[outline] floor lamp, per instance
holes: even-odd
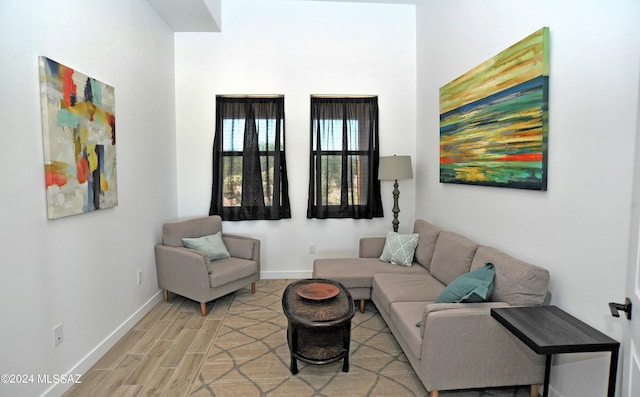
[[[392,211],[394,215],[394,218],[392,223],[394,232],[397,232],[399,224],[398,218],[398,214],[400,211],[398,204],[399,195],[398,180],[407,179],[412,179],[412,175],[411,156],[395,156],[380,157],[378,176],[378,180],[394,180],[394,191],[393,189],[394,205]]]

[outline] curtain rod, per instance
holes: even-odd
[[[311,97],[316,98],[334,98],[338,99],[343,98],[374,98],[378,96],[376,95],[313,95],[312,93]]]
[[[278,94],[261,94],[255,95],[243,94],[239,94],[237,95],[216,95],[216,97],[231,98],[277,98],[284,97],[284,95]]]
[[[246,94],[222,95],[216,95],[216,97],[231,98],[276,98],[285,97],[281,94],[260,94],[256,95]],[[374,98],[378,95],[361,95],[363,94],[357,95],[320,95],[312,94],[311,97],[316,98],[334,98],[338,99],[343,98]]]

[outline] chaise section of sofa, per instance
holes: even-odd
[[[491,317],[490,310],[495,307],[543,305],[548,297],[549,274],[547,270],[512,257],[494,248],[483,246],[459,234],[439,229],[423,220],[416,220],[413,231],[420,235],[412,266],[408,267],[381,262],[379,258],[386,238],[364,238],[360,240],[359,258],[317,259],[314,263],[314,276],[338,280],[350,290],[355,299],[361,300],[361,310],[365,299],[371,299],[387,324],[422,382],[433,397],[437,397],[440,390],[448,390],[519,385],[532,385],[532,395],[537,394],[537,385],[544,380],[544,358],[535,354]],[[433,303],[445,288],[460,276],[482,267],[487,263],[493,263],[496,273],[490,301],[478,303]]]
[[[436,242],[440,229],[423,220],[416,220],[414,226],[414,232],[420,235],[412,266],[401,266],[380,261],[385,241],[384,237],[371,237],[359,239],[359,258],[340,258],[314,259],[312,278],[327,278],[339,281],[348,289],[355,301],[360,301],[360,309],[363,313],[365,300],[371,300],[372,283],[374,274],[402,274],[412,276],[429,275],[428,267],[431,262]]]
[[[375,274],[401,274],[412,278],[428,274],[427,270],[420,265],[407,267],[383,262],[377,258],[346,258],[324,259],[316,259],[314,262],[313,278],[328,278],[338,281],[344,285],[352,295],[353,299],[360,302],[360,310],[364,313],[364,302],[371,299],[372,280]]]

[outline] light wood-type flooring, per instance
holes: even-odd
[[[162,396],[174,397],[191,396],[297,396],[377,396],[428,396],[388,328],[373,305],[368,301],[366,313],[357,312],[352,322],[351,367],[348,373],[341,372],[342,363],[335,363],[321,366],[299,363],[300,372],[295,377],[289,373],[289,357],[286,336],[287,322],[281,307],[282,292],[291,280],[261,280],[254,295],[246,288],[207,304],[208,315],[201,316],[199,303],[171,294],[168,302],[160,302],[87,372],[80,379],[81,383],[75,385],[65,393],[63,397]],[[529,387],[440,392],[441,397],[529,397]]]

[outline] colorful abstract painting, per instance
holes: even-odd
[[[456,183],[540,190],[547,190],[548,93],[549,73],[549,28],[544,27],[442,87],[440,91],[440,181],[446,183]]]
[[[53,219],[117,206],[118,201],[117,196],[115,107],[114,88],[45,57],[39,57],[44,150],[44,164],[48,218]]]

